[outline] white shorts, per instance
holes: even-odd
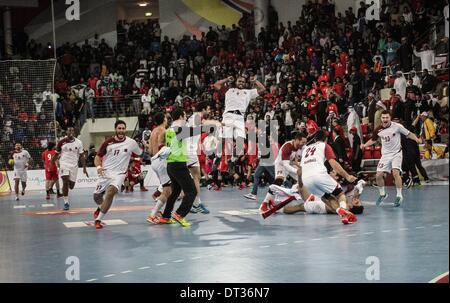
[[[319,174],[307,177],[302,176],[302,181],[304,186],[308,189],[310,193],[318,197],[322,197],[325,194],[331,194],[336,188],[340,187],[336,180],[332,178],[329,174]]]
[[[25,171],[16,171],[15,169],[14,174],[14,178],[12,179],[20,179],[21,182],[27,182],[27,171],[23,170]]]
[[[151,167],[156,174],[162,186],[170,184],[170,177],[168,176],[167,169],[167,163],[166,159],[162,159],[158,157],[157,159],[152,160]]]
[[[121,187],[122,186],[127,175],[126,173],[118,174],[117,173],[113,174],[108,174],[106,171],[104,177],[99,176],[99,177],[96,184],[96,189],[93,194],[100,194],[105,192],[110,185],[114,186],[115,187],[120,191]]]
[[[59,169],[59,173],[60,177],[67,176],[69,176],[70,181],[75,182],[76,182],[77,178],[78,170],[78,166],[69,166],[61,165]]]
[[[294,180],[297,180],[297,174],[294,174],[287,170],[283,164],[281,163],[275,163],[275,179],[282,178],[283,178],[284,181],[287,177],[287,176],[291,176]]]
[[[200,167],[200,163],[199,162],[198,157],[199,156],[195,155],[188,154],[187,161],[187,166],[188,168],[193,167]]]
[[[222,136],[224,137],[222,138],[238,138],[236,137],[246,138],[245,124],[244,117],[243,115],[240,115],[232,113],[225,113],[224,115],[223,113],[223,118],[222,123],[224,123]]]
[[[306,213],[311,214],[325,214],[327,213],[326,209],[326,205],[322,200],[318,199],[314,200],[316,201],[309,201],[304,203],[304,208]]]
[[[402,165],[403,155],[401,151],[393,155],[392,154],[386,155],[382,155],[381,159],[379,161],[377,168],[377,172],[384,172],[391,173],[393,169],[398,169],[401,173],[402,171]]]

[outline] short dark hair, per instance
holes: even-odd
[[[201,101],[203,102],[199,102],[196,107],[196,111],[199,112],[200,112],[205,109],[207,109],[208,105],[209,107],[209,102],[205,101]]]
[[[306,137],[305,133],[298,131],[294,131],[293,133],[292,131],[293,139],[296,140],[301,140],[302,138],[306,138]]]
[[[391,115],[390,111],[388,110],[383,110],[381,113],[381,115],[387,114]]]
[[[359,205],[357,206],[353,206],[350,210],[352,213],[358,215],[363,213],[364,207],[365,206]]]
[[[317,131],[315,135],[315,140],[318,141],[322,141],[322,142],[326,141],[326,134],[324,130],[321,129]]]
[[[158,126],[162,124],[163,123],[165,118],[165,114],[163,112],[159,112],[155,114],[153,118],[155,122]]]
[[[49,142],[47,145],[47,149],[50,150],[52,150],[55,146],[55,142]]]
[[[114,128],[118,128],[116,127],[121,124],[125,125],[126,128],[126,124],[125,121],[121,120],[117,120],[114,125]]]
[[[185,113],[184,109],[179,107],[175,107],[172,111],[171,116],[174,121],[179,119],[181,117],[185,115]]]

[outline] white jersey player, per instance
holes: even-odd
[[[398,207],[403,203],[402,189],[402,185],[401,169],[403,157],[401,145],[401,136],[402,134],[415,141],[421,144],[421,140],[413,133],[407,130],[405,127],[398,123],[391,121],[391,116],[389,111],[386,110],[381,113],[381,126],[374,130],[372,138],[360,146],[363,151],[366,147],[373,145],[380,138],[382,147],[381,152],[382,156],[377,167],[376,179],[380,194],[376,201],[376,205],[379,206],[387,197],[384,185],[384,178],[386,173],[391,173],[391,171],[395,181],[397,195],[393,206]]]
[[[76,183],[78,172],[78,163],[80,159],[83,166],[83,173],[89,178],[86,167],[86,157],[81,140],[75,138],[75,131],[73,127],[68,127],[66,133],[66,137],[60,140],[57,144],[55,156],[51,159],[53,164],[59,159],[59,174],[63,182],[63,188],[64,210],[69,210],[70,206],[69,201],[69,190],[73,190]]]
[[[336,211],[341,217],[344,224],[352,223],[356,221],[349,220],[349,212],[346,210],[347,204],[346,196],[338,182],[331,176],[328,173],[325,163],[327,161],[337,174],[345,178],[348,182],[353,183],[357,178],[348,174],[335,159],[334,153],[331,147],[326,142],[326,135],[324,131],[320,130],[315,133],[315,142],[304,147],[300,164],[301,168],[299,181],[300,185],[306,187],[310,193],[320,198],[328,199],[331,197],[335,197],[339,203],[339,207]],[[350,219],[356,219],[356,217],[352,218]]]
[[[105,141],[101,146],[94,160],[99,178],[96,185],[96,189],[94,193],[94,200],[98,206],[97,210],[94,212],[95,226],[97,230],[103,228],[101,221],[104,216],[108,211],[112,204],[113,198],[120,189],[126,177],[131,156],[133,153],[141,157],[143,151],[136,141],[130,138],[125,135],[126,127],[126,123],[120,119],[115,122],[115,136]]]
[[[300,150],[306,143],[306,136],[302,133],[297,132],[294,137],[294,139],[283,144],[279,151],[277,156],[275,160],[275,178],[274,185],[282,185],[288,175],[296,180],[299,167],[294,165],[295,158],[298,150]],[[270,207],[274,204],[273,198],[273,194],[270,189],[267,194],[259,208],[262,213],[268,211]]]
[[[201,203],[200,194],[200,181],[201,177],[200,164],[198,156],[200,151],[199,150],[199,144],[201,137],[201,131],[199,130],[194,136],[184,139],[186,144],[187,154],[187,166],[194,180],[195,185],[197,190],[197,195],[190,212],[197,213],[199,212],[208,215],[209,211],[203,203]],[[205,102],[201,102],[196,106],[196,111],[192,115],[187,121],[186,126],[191,127],[199,126],[202,122],[204,117],[210,115],[210,106]]]
[[[19,181],[22,186],[22,190],[21,194],[24,195],[26,186],[27,178],[27,172],[28,168],[30,168],[32,164],[32,160],[31,156],[27,150],[23,149],[21,143],[15,143],[15,149],[11,155],[11,159],[14,163],[13,166],[14,170],[14,174],[16,201],[19,200]]]
[[[233,142],[233,138],[236,139],[236,155],[242,155],[243,153],[244,141],[246,136],[244,115],[251,100],[256,98],[265,91],[264,85],[257,81],[255,76],[250,79],[251,83],[256,85],[256,88],[250,89],[244,89],[245,79],[243,76],[238,76],[236,80],[236,87],[228,89],[225,95],[225,106],[222,123],[224,124],[223,131],[223,138],[225,138],[225,155],[230,157],[232,156]],[[225,83],[230,83],[234,81],[234,77],[229,77],[225,79],[217,81],[214,85],[215,90],[220,90]]]
[[[159,218],[158,214],[166,202],[171,193],[171,182],[167,170],[167,158],[170,153],[170,148],[165,145],[165,132],[168,126],[168,120],[166,114],[159,112],[154,115],[153,119],[157,126],[152,132],[150,138],[147,148],[151,157],[151,167],[159,179],[161,189],[157,188],[160,193],[156,198],[155,196],[156,204],[152,209],[147,219],[148,223],[159,224]]]

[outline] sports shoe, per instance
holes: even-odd
[[[46,200],[50,200],[51,198],[49,193],[47,193],[46,196]]]
[[[23,189],[21,192],[22,197],[25,193],[25,191]]]
[[[403,197],[401,197],[397,196],[394,202],[394,207],[400,207],[403,201]]]
[[[19,196],[16,196],[15,199],[15,201],[19,201]]]
[[[149,190],[144,187],[141,187],[140,190],[142,192],[146,192]]]
[[[172,214],[172,218],[178,222],[178,223],[184,227],[190,227],[191,225],[191,224],[185,217],[181,217],[180,215],[175,212]]]
[[[63,196],[63,194],[59,193],[57,193],[57,198],[62,198]]]
[[[148,216],[146,220],[147,220],[147,222],[154,224],[160,224],[161,222],[160,223],[160,218],[158,216],[154,216],[150,215],[151,216]]]
[[[169,218],[168,220],[168,218],[160,217],[159,219],[159,223],[164,224],[173,224],[177,222],[172,218]]]
[[[354,214],[343,208],[339,208],[338,210],[338,214],[339,214],[341,218],[341,222],[346,225],[347,224],[352,224],[356,222],[357,221],[357,217]]]
[[[70,208],[70,204],[69,203],[65,203],[63,209],[64,211],[68,211]]]
[[[97,208],[95,212],[94,213],[93,217],[95,218],[93,219],[97,219],[97,218],[100,212],[100,208]]]
[[[239,190],[244,190],[242,189],[246,188],[246,184],[247,183],[243,182],[239,185]]]
[[[251,200],[256,200],[256,195],[255,195],[251,193],[247,193],[249,194],[245,194],[244,197]]]
[[[204,204],[200,203],[199,205],[200,211],[200,213],[207,214],[211,213],[210,212],[206,207]]]
[[[103,227],[103,225],[100,220],[95,220],[95,228],[98,229],[102,229]]]
[[[384,196],[380,195],[379,196],[376,201],[376,206],[380,206],[383,202],[388,196],[387,192]]]

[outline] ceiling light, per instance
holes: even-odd
[[[139,3],[137,4],[141,7],[145,7],[149,4],[146,2],[141,2],[143,3]]]
[[[148,17],[152,16],[152,12],[147,12],[146,11],[145,16]]]

